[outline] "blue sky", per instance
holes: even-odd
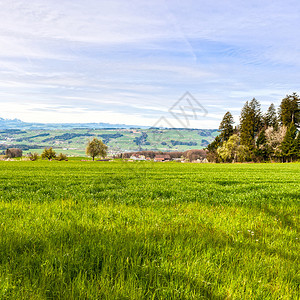
[[[103,122],[145,125],[154,125],[159,118],[164,117],[174,126],[179,126],[168,110],[186,91],[190,92],[207,111],[206,115],[191,121],[189,126],[200,128],[217,128],[225,112],[230,109],[237,122],[239,113],[245,101],[257,97],[265,110],[272,102],[277,105],[286,94],[299,91],[300,75],[300,1],[239,1],[235,0],[197,1],[103,1],[91,0],[81,1],[57,0],[5,1],[0,0],[0,118],[18,118],[24,121],[47,122]]]

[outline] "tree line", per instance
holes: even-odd
[[[179,151],[168,152],[160,151],[144,150],[140,151],[130,152],[121,153],[117,155],[115,155],[115,158],[129,159],[132,155],[142,155],[151,159],[154,159],[156,155],[169,155],[171,159],[180,158],[185,159],[190,161],[194,161],[198,159],[201,159],[206,158],[207,152],[206,150],[200,149],[193,149],[191,150],[187,150],[183,152]]]
[[[277,110],[273,102],[269,107],[266,113],[262,113],[260,102],[254,98],[250,101],[247,101],[243,107],[239,119],[239,124],[234,127],[234,120],[232,114],[228,111],[224,116],[219,127],[220,134],[216,137],[214,141],[207,146],[208,154],[208,160],[212,162],[263,162],[267,161],[290,162],[300,159],[300,134],[299,130],[300,124],[300,99],[296,92],[283,98]]]

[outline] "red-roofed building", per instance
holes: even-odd
[[[166,154],[168,155],[156,155],[154,159],[154,161],[159,162],[170,161],[171,159],[170,155]]]

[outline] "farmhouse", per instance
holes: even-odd
[[[132,160],[139,161],[146,160],[145,156],[144,155],[134,154],[132,155],[131,155],[130,159]]]
[[[154,161],[159,162],[170,161],[171,159],[170,155],[166,154],[168,155],[155,155],[154,160]]]

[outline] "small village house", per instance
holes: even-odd
[[[156,155],[155,154],[154,161],[159,162],[161,162],[170,161],[171,159],[170,155],[166,154],[164,155]]]

